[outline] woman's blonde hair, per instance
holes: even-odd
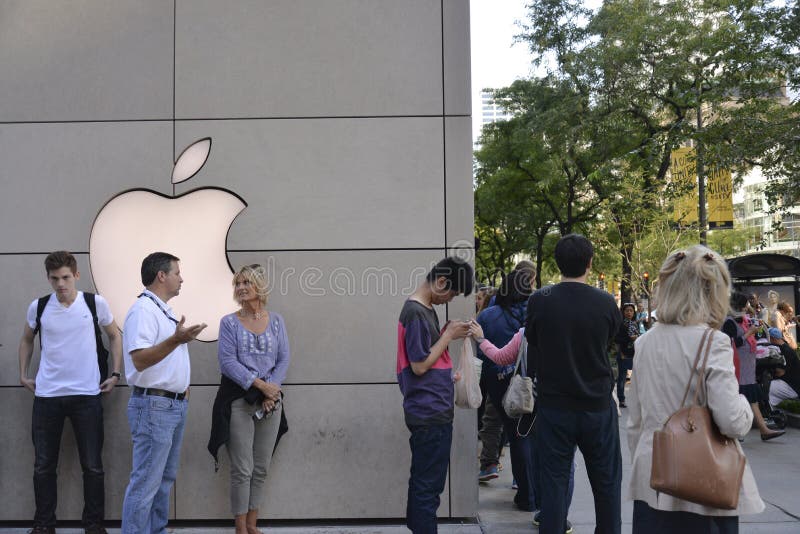
[[[731,287],[730,275],[726,264],[719,254],[702,245],[696,245],[688,249],[671,253],[667,258],[660,269],[656,291],[657,300],[659,304],[657,312],[659,321],[667,324],[690,325],[707,324],[715,328],[720,328],[724,321],[728,312]]]
[[[237,297],[235,288],[237,280],[247,280],[256,292],[262,305],[266,306],[268,299],[268,287],[265,267],[259,264],[251,264],[241,267],[236,273],[233,278],[232,284],[234,288],[233,297],[237,303],[241,304]]]

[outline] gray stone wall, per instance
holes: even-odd
[[[91,224],[104,203],[122,191],[139,187],[173,195],[169,177],[175,156],[196,138],[213,138],[211,158],[198,176],[174,188],[176,195],[203,186],[223,187],[240,195],[249,205],[232,224],[227,241],[229,264],[267,262],[275,276],[269,307],[285,315],[293,359],[284,389],[290,428],[274,459],[263,515],[275,518],[396,518],[404,515],[409,453],[395,373],[396,320],[412,281],[455,245],[471,251],[472,223],[468,0],[114,0],[0,0],[0,271],[3,275],[0,303],[0,522],[33,517],[31,414],[32,396],[18,384],[17,349],[28,302],[49,291],[41,261],[50,250],[71,249],[79,259],[80,289],[93,290],[88,254]],[[191,404],[179,475],[173,494],[174,519],[208,519],[229,517],[227,463],[216,475],[205,447],[210,425],[210,410],[219,377],[215,343],[194,343]],[[104,400],[107,518],[118,519],[130,469],[131,445],[125,409],[130,390],[124,384]],[[458,410],[449,477],[439,514],[460,517],[475,515],[477,505],[475,412]],[[59,519],[79,519],[82,506],[81,476],[71,432],[67,424],[59,473]],[[473,300],[458,298],[441,318],[469,316]],[[197,266],[181,265],[188,284]],[[310,271],[321,277],[303,282],[301,275]]]

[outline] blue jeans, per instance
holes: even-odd
[[[94,396],[88,395],[76,395],[56,397],[34,397],[32,423],[32,436],[35,452],[34,477],[33,476],[36,508],[34,526],[54,527],[56,523],[57,489],[57,470],[61,440],[65,419],[69,418],[73,427],[83,474],[84,506],[81,523],[85,527],[102,525],[104,517],[104,474],[102,462],[103,430],[103,409],[100,394]]]
[[[615,404],[609,399],[609,407],[599,412],[580,411],[539,406],[537,418],[537,448],[542,488],[548,489],[541,494],[542,509],[540,528],[541,534],[565,533],[569,481],[576,444],[584,457],[594,499],[596,523],[595,534],[619,534],[621,530],[621,490],[622,468],[617,412]]]
[[[634,500],[632,534],[669,534],[677,532],[684,534],[738,534],[739,516],[706,516],[688,512],[678,511],[664,511],[651,508],[645,501]]]
[[[412,455],[406,515],[406,524],[413,534],[435,534],[437,530],[436,514],[440,503],[440,494],[443,492],[446,478],[452,438],[452,423],[436,425],[409,427],[411,434],[409,441]]]
[[[624,388],[627,377],[627,371],[632,369],[633,358],[631,357],[622,358],[622,355],[618,353],[616,359],[618,371],[617,380],[617,395],[620,403],[625,403],[625,395]]]
[[[179,462],[179,456],[189,401],[133,393],[128,404],[128,417],[133,443],[132,470],[123,505],[121,533],[126,534],[165,534],[168,521],[170,490],[176,478]]]

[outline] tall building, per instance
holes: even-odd
[[[747,245],[746,253],[767,252],[785,254],[800,257],[800,206],[793,206],[781,213],[770,213],[770,207],[765,194],[765,189],[768,182],[764,177],[757,173],[752,173],[743,187],[739,190],[734,208],[734,217],[743,227],[754,230],[754,236]]]
[[[514,115],[494,101],[493,94],[489,91],[481,91],[482,115],[482,123],[484,124],[511,119],[510,118]]]

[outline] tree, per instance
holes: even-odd
[[[747,0],[728,1],[692,0],[653,1],[643,0],[607,0],[594,12],[575,0],[540,0],[531,2],[529,22],[520,38],[527,41],[539,62],[550,66],[549,77],[568,82],[591,106],[596,142],[604,138],[608,148],[604,158],[595,159],[604,176],[627,180],[643,199],[668,195],[667,178],[671,151],[684,143],[696,146],[698,171],[701,177],[710,165],[740,170],[752,165],[763,165],[768,176],[797,171],[798,103],[775,98],[783,92],[785,81],[797,89],[800,58],[796,52],[797,12],[784,5]],[[625,192],[607,205],[608,212],[618,225],[624,280],[632,276],[630,236],[639,235],[650,222],[652,214],[647,201],[630,203]],[[797,173],[786,182],[800,182]],[[705,239],[705,227],[700,228],[700,238]]]

